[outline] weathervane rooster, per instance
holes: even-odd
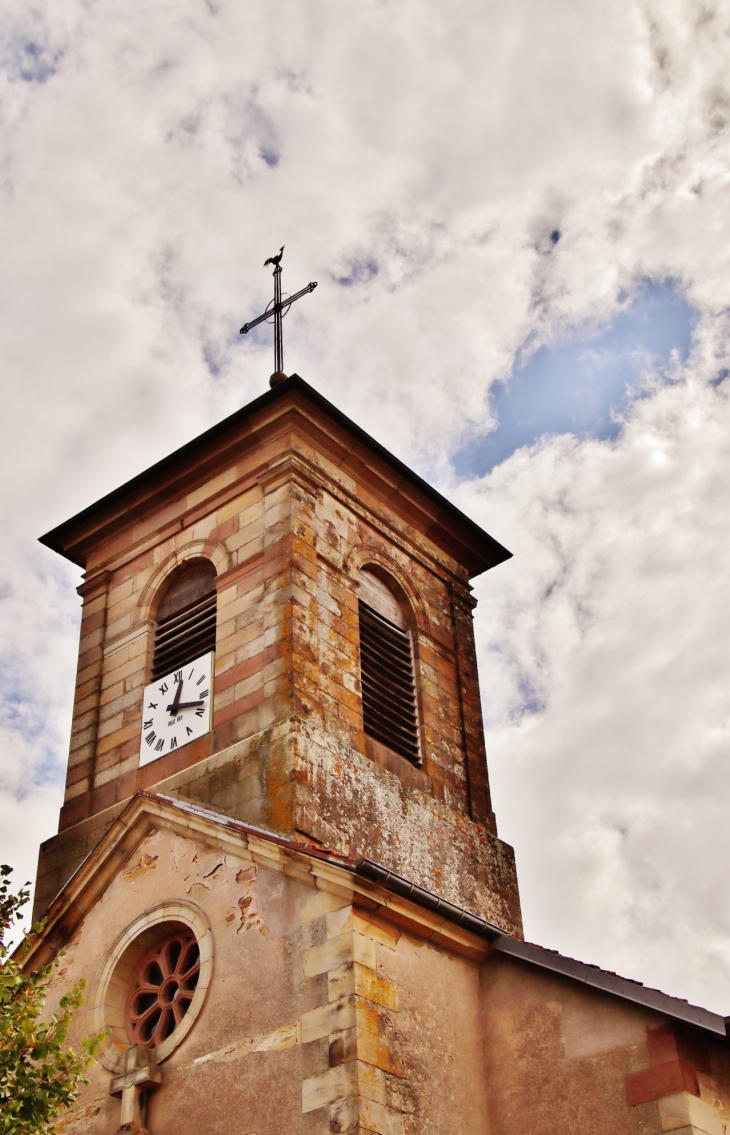
[[[264,267],[269,265],[273,265],[275,269],[279,267],[283,256],[284,249],[285,245],[282,245],[278,254],[272,257],[269,257],[264,263]]]

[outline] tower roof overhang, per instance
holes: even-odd
[[[338,468],[383,497],[394,510],[404,516],[440,548],[461,564],[472,578],[512,557],[509,551],[297,375],[293,375],[41,537],[40,542],[84,569],[90,552],[124,526],[144,517],[210,478],[244,449],[251,450],[285,415],[292,426],[303,424]]]

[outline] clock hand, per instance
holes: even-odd
[[[188,708],[201,706],[205,703],[201,700],[202,701],[179,703],[178,710]]]
[[[170,714],[174,716],[178,710],[182,693],[183,684],[182,679],[180,679],[172,704],[167,707]]]

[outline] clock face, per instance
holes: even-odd
[[[170,674],[153,682],[144,689],[140,766],[147,764],[207,733],[211,726],[213,661],[214,653],[210,652]]]

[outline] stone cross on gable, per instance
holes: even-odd
[[[135,1135],[148,1135],[145,1125],[147,1092],[161,1083],[162,1073],[155,1061],[154,1052],[143,1046],[131,1046],[124,1054],[124,1072],[112,1080],[109,1092],[113,1095],[121,1095],[121,1121],[117,1133],[135,1133]]]

